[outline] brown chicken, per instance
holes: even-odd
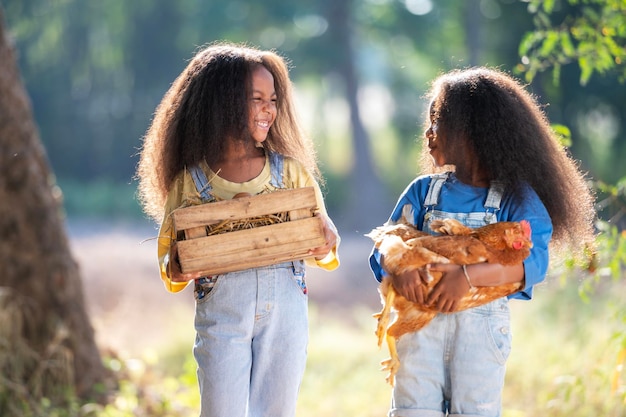
[[[530,225],[527,221],[515,222],[499,222],[474,229],[467,227],[453,219],[432,221],[431,229],[442,235],[434,236],[426,233],[405,222],[376,228],[366,236],[375,241],[375,246],[383,256],[385,269],[389,275],[396,275],[412,270],[425,268],[426,264],[439,263],[450,263],[464,265],[487,262],[508,265],[520,264],[529,254],[532,246]],[[396,340],[403,334],[420,330],[430,322],[438,312],[428,305],[413,303],[397,293],[393,287],[389,276],[384,276],[379,288],[383,309],[373,317],[379,319],[376,332],[379,348],[386,337],[391,358],[382,362],[383,370],[390,371],[387,380],[393,387],[395,381],[395,375],[400,365],[396,349]],[[499,286],[487,287],[474,287],[458,302],[455,312],[485,304],[518,291],[523,287],[523,283],[512,283]],[[441,277],[441,273],[431,273],[425,288],[425,294],[429,294]],[[395,320],[389,325],[391,311],[395,312]]]

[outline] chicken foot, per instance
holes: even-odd
[[[382,345],[383,337],[386,341],[390,356],[388,359],[381,361],[382,371],[388,371],[389,373],[385,380],[392,386],[395,386],[395,376],[400,366],[400,360],[397,352],[396,341],[402,335],[411,332],[417,331],[426,326],[435,316],[436,312],[418,308],[406,309],[407,305],[412,304],[408,300],[396,293],[396,291],[389,281],[389,277],[385,279],[381,285],[382,294],[386,292],[384,306],[380,313],[375,314],[374,317],[378,319],[378,324],[376,332],[379,349]],[[397,315],[394,322],[390,325],[389,324],[392,306],[405,312],[403,315]]]
[[[390,356],[388,359],[381,361],[382,368],[380,369],[383,371],[388,371],[389,373],[385,380],[393,387],[395,384],[395,376],[397,373],[400,366],[399,356],[397,351],[396,342],[396,338],[386,333],[386,339]]]
[[[383,309],[378,313],[372,316],[377,319],[377,328],[375,333],[377,337],[378,343],[378,347],[381,348],[383,340],[387,332],[389,325],[390,317],[391,313],[391,309],[393,305],[396,293],[392,286],[390,284],[387,288],[387,293],[385,297],[385,301],[383,304]]]

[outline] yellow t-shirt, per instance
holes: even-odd
[[[161,277],[167,290],[171,292],[178,292],[183,290],[190,282],[174,282],[170,280],[166,273],[171,243],[175,240],[175,236],[171,216],[172,211],[180,207],[203,203],[191,175],[186,169],[176,177],[167,198],[164,209],[164,219],[160,228],[157,249]],[[270,183],[271,177],[271,168],[269,159],[266,155],[266,162],[263,170],[257,177],[247,182],[241,183],[230,182],[220,177],[210,169],[206,163],[202,162],[200,166],[206,175],[211,187],[211,194],[219,200],[231,199],[236,194],[245,192],[254,195],[271,192],[277,189]],[[283,173],[283,188],[291,188],[314,187],[317,203],[318,211],[327,216],[323,198],[320,188],[313,176],[296,160],[289,158],[284,158]],[[305,259],[306,265],[317,266],[326,270],[334,270],[340,265],[337,250],[340,240],[335,228],[337,243],[328,256],[319,261],[312,258]]]

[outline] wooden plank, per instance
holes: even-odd
[[[325,243],[322,220],[316,216],[311,218],[227,233],[178,242],[178,250],[183,273],[198,272],[213,275],[294,260],[303,259],[310,249],[321,246]]]
[[[291,220],[297,220],[309,217],[311,217],[312,214],[311,209],[307,208],[304,209],[302,209],[292,210],[288,212],[290,221]]]
[[[270,193],[192,206],[178,209],[172,212],[175,230],[179,231],[195,227],[213,224],[221,222],[249,218],[278,213],[286,211],[315,208],[317,204],[313,187],[305,187],[296,189],[280,190]]]
[[[214,275],[271,265],[283,262],[307,258],[308,251],[311,247],[310,243],[300,242],[303,248],[299,248],[290,244],[283,248],[278,247],[274,247],[272,253],[261,255],[253,251],[246,252],[245,256],[238,254],[232,254],[221,259],[222,262],[211,263],[204,259],[199,259],[189,262],[186,268],[182,268],[184,272],[200,272],[204,275]],[[282,248],[287,252],[276,252]]]
[[[261,249],[308,239],[312,236],[322,236],[321,218],[314,217],[306,219],[243,230],[178,242],[179,253],[184,257],[189,258],[205,257],[209,253],[213,252],[222,255],[230,253],[238,253],[246,249]]]
[[[184,230],[185,238],[186,239],[193,239],[195,238],[207,236],[207,230],[206,226],[198,226],[200,227],[195,227]]]

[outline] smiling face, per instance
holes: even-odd
[[[249,110],[249,128],[251,135],[257,143],[261,143],[265,141],[269,132],[270,128],[276,117],[277,113],[277,97],[274,85],[274,79],[271,73],[263,66],[259,66],[252,72],[252,86]]]

